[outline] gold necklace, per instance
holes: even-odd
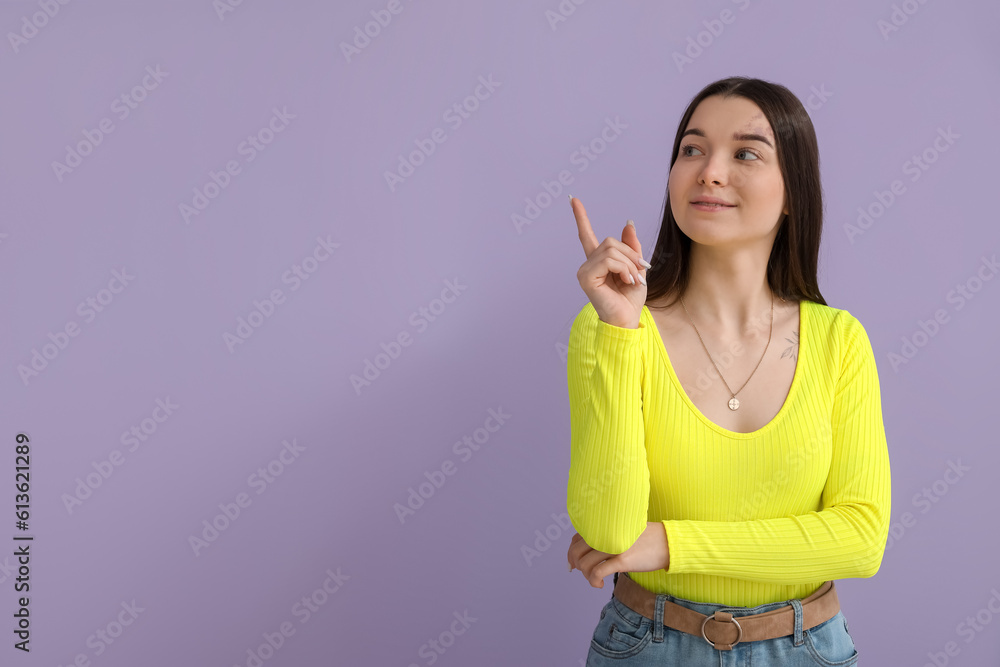
[[[694,328],[702,345],[724,383],[731,394],[731,398],[728,403],[729,408],[734,411],[738,409],[740,405],[740,401],[736,397],[736,393],[739,393],[756,371],[763,359],[770,342],[773,329],[773,314],[774,294],[772,290],[771,297],[771,318],[768,342],[760,359],[743,386],[734,393],[729,386],[718,367],[712,358],[702,338],[684,305],[683,298],[679,299],[689,320]]]

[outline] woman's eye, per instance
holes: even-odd
[[[752,158],[743,159],[742,161],[752,161],[760,159],[754,152],[748,149],[741,149],[735,154],[738,156],[745,153],[745,154],[753,156]],[[680,154],[683,156],[690,156],[687,149],[699,150],[692,145],[688,144],[681,147],[680,150]]]

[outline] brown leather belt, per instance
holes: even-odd
[[[665,599],[663,611],[663,625],[689,634],[702,637],[717,650],[731,650],[737,643],[771,639],[795,634],[795,610],[791,605],[767,612],[734,617],[731,612],[717,611],[708,616]],[[826,582],[810,596],[801,600],[802,614],[802,630],[809,629],[835,616],[840,610],[839,600],[832,580]],[[625,606],[648,619],[654,620],[657,595],[641,586],[624,573],[618,573],[625,576],[617,576],[613,594]]]

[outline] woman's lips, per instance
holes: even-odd
[[[706,211],[717,211],[729,209],[736,207],[732,205],[707,204],[701,203],[693,203],[690,205],[697,210]]]

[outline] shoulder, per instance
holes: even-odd
[[[813,302],[803,301],[803,306],[809,308],[809,313],[812,317],[811,329],[815,336],[823,341],[826,355],[833,367],[838,369],[837,374],[841,382],[864,368],[873,373],[876,366],[872,345],[863,323],[847,309],[836,308]]]
[[[804,299],[801,303],[801,307],[808,309],[808,317],[813,330],[826,337],[833,344],[845,344],[852,343],[859,338],[867,338],[867,333],[861,321],[846,309],[837,308]]]

